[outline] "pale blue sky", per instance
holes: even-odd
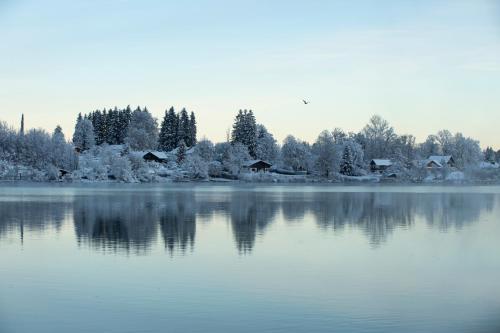
[[[160,119],[166,106],[185,107],[197,113],[200,137],[204,135],[215,141],[223,140],[237,110],[241,108],[253,108],[259,122],[265,124],[280,141],[290,133],[312,142],[321,130],[341,127],[349,131],[359,131],[373,113],[381,114],[401,133],[413,133],[420,140],[444,127],[481,139],[482,146],[500,146],[500,1],[461,1],[196,1],[66,1],[0,0],[0,118],[17,126],[21,112],[26,114],[26,126],[52,129],[60,123],[67,134],[72,134],[76,113],[106,107],[144,104]],[[311,105],[302,105],[301,98],[310,99]]]

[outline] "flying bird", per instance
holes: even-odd
[[[302,100],[305,105],[306,103],[306,105],[310,103],[309,101],[303,100]]]

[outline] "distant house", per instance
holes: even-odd
[[[143,159],[146,161],[152,161],[160,163],[166,162],[168,158],[167,154],[164,152],[154,151],[150,151],[143,155]]]
[[[428,160],[424,160],[424,165],[427,169],[431,169],[442,168],[443,166],[442,164],[434,160],[432,160],[426,159]]]
[[[251,161],[246,161],[243,165],[243,169],[248,171],[251,172],[268,172],[270,168],[272,165],[269,163],[262,160],[249,160]]]
[[[452,156],[450,155],[432,155],[434,156],[429,156],[427,160],[429,161],[433,161],[434,162],[442,167],[446,166],[450,167],[454,167],[455,166],[455,162]]]
[[[370,162],[370,170],[373,172],[380,172],[384,171],[393,164],[392,163],[389,159],[372,159]]]

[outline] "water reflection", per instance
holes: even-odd
[[[60,229],[66,216],[72,221],[78,244],[98,250],[139,254],[147,253],[158,240],[162,241],[168,253],[184,253],[194,250],[197,222],[222,223],[227,219],[230,223],[237,251],[242,254],[251,252],[259,235],[264,234],[268,226],[278,220],[280,214],[288,224],[301,223],[312,218],[321,230],[336,232],[350,226],[363,231],[373,246],[380,246],[396,228],[412,228],[418,219],[422,219],[431,227],[446,231],[450,228],[460,228],[479,219],[482,212],[493,210],[496,194],[438,193],[401,193],[379,192],[361,193],[357,192],[341,193],[310,192],[297,193],[245,191],[221,192],[198,192],[194,190],[143,192],[125,191],[119,194],[75,195],[72,202],[58,200],[0,201],[0,236],[17,231],[22,241],[26,230],[43,232],[48,227]]]

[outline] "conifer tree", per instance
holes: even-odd
[[[257,129],[256,120],[252,110],[239,110],[234,122],[233,126],[232,137],[232,145],[238,142],[246,146],[251,156],[254,158],[256,157],[257,145]]]
[[[24,114],[22,114],[21,121],[20,131],[20,135],[23,136],[24,134]]]
[[[197,142],[197,128],[195,116],[194,112],[191,112],[190,116],[189,125],[190,130],[189,137],[190,141],[188,145],[189,146],[195,146]]]
[[[183,162],[185,158],[186,152],[186,146],[183,140],[181,140],[177,148],[177,163],[179,164]]]
[[[353,164],[353,160],[351,152],[349,145],[345,145],[340,165],[340,173],[347,176],[352,176],[354,171]]]
[[[184,141],[184,144],[189,146],[190,142],[190,123],[189,119],[188,114],[185,108],[183,108],[180,113],[179,115],[178,132],[178,144],[180,144],[180,141]]]
[[[168,111],[166,110],[161,126],[159,137],[159,149],[163,151],[169,151],[176,148],[179,140],[177,135],[178,129],[178,120],[177,116],[173,107],[171,107]]]

